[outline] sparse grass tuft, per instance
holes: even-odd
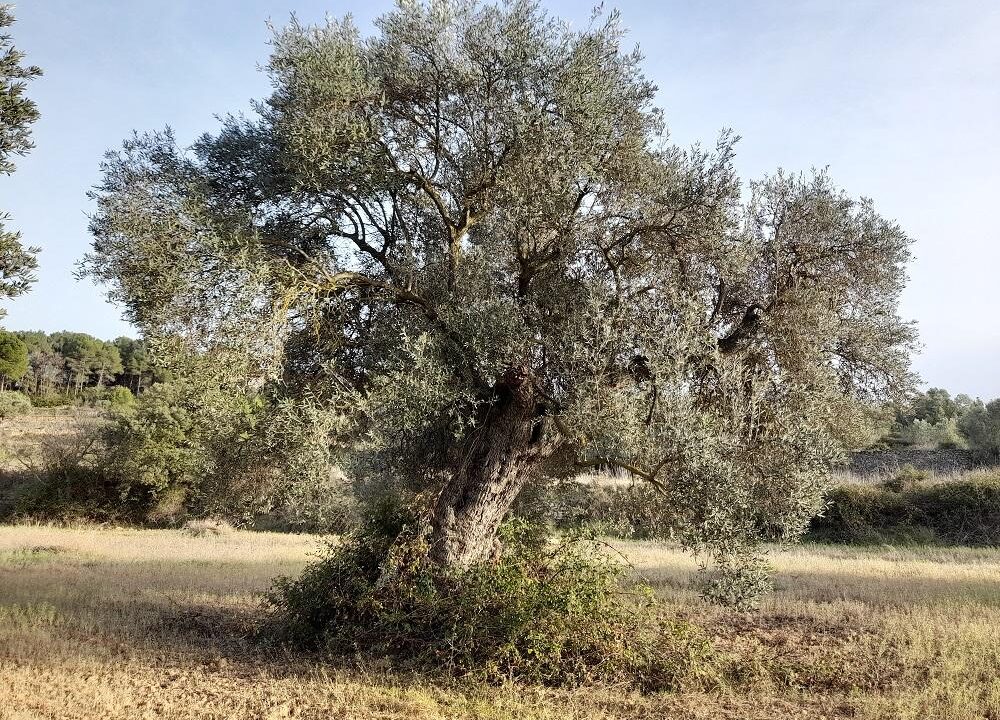
[[[234,531],[233,527],[228,521],[217,519],[206,518],[202,519],[196,519],[185,522],[182,529],[185,533],[193,537],[215,537],[231,535]]]

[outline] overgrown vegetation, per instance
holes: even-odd
[[[834,489],[827,496],[828,504],[823,514],[812,521],[808,535],[810,539],[822,542],[873,544],[908,544],[921,543],[975,546],[1000,546],[1000,470],[993,468],[974,471],[955,479],[936,480],[927,473],[905,468],[896,475],[877,485],[845,485]]]
[[[650,588],[627,579],[625,568],[581,538],[565,538],[550,545],[522,521],[505,525],[493,560],[458,569],[445,568],[426,562],[426,536],[419,534],[417,518],[392,514],[374,520],[341,543],[332,546],[297,579],[284,581],[270,594],[276,638],[336,655],[368,660],[390,658],[401,666],[498,682],[513,680],[535,684],[577,686],[596,682],[650,690],[678,689],[711,669],[707,639],[697,630],[675,618],[656,603]]]
[[[262,525],[274,528],[321,531],[343,530],[354,513],[348,480],[332,463],[322,418],[305,414],[305,408],[274,404],[258,393],[239,392],[182,381],[155,384],[136,399],[127,388],[118,387],[95,396],[91,407],[104,420],[76,430],[56,443],[41,444],[19,472],[24,487],[13,513],[18,516],[42,519],[76,518],[174,527],[192,518],[221,518],[239,526]],[[0,393],[0,400],[9,397],[26,404],[29,400],[21,393]]]
[[[31,400],[22,393],[14,391],[0,391],[0,422],[15,417],[27,414],[30,410],[32,406]]]

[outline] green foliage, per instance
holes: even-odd
[[[617,466],[650,485],[682,543],[756,572],[753,548],[768,539],[794,539],[818,507],[828,468],[873,431],[866,406],[906,392],[915,329],[897,315],[911,240],[897,225],[838,188],[826,173],[785,174],[742,184],[733,165],[735,137],[725,132],[711,148],[672,146],[639,53],[630,51],[617,12],[575,31],[527,1],[495,5],[463,0],[452,3],[402,3],[378,20],[375,37],[364,39],[349,18],[307,28],[296,22],[276,33],[267,69],[274,91],[252,117],[231,117],[187,151],[169,131],[135,135],[106,157],[92,221],[93,249],[84,264],[172,369],[209,355],[232,386],[269,388],[275,402],[312,403],[343,424],[329,434],[358,483],[436,496],[435,548],[464,546],[472,558],[488,552],[492,535],[528,477],[564,478],[588,466]],[[276,450],[261,434],[265,455]]]
[[[14,47],[12,38],[6,31],[14,22],[11,6],[3,3],[0,7],[0,57],[0,121],[0,173],[9,174],[15,169],[11,155],[23,155],[31,148],[30,127],[38,118],[37,106],[24,93],[28,81],[41,75],[41,70],[35,66],[23,66],[24,53]]]
[[[121,337],[112,342],[106,342],[85,333],[59,332],[48,334],[38,331],[20,331],[15,334],[28,346],[29,368],[20,385],[33,394],[51,394],[60,389],[68,392],[70,388],[79,395],[87,388],[101,389],[112,383],[140,391],[149,385],[156,378],[164,378],[163,369],[153,366],[148,357],[145,341]]]
[[[961,430],[968,439],[971,447],[979,460],[985,462],[995,462],[1000,459],[1000,398],[985,405],[979,403],[971,408],[960,420]]]
[[[548,525],[559,531],[578,531],[583,529],[615,537],[634,539],[672,538],[678,533],[678,519],[660,492],[645,483],[609,484],[596,480],[591,482],[568,479],[556,481],[538,481],[528,484],[512,510],[516,516],[540,525]]]
[[[14,509],[14,517],[64,522],[81,520],[127,524],[142,522],[143,516],[139,508],[122,502],[119,489],[114,482],[98,468],[92,444],[86,448],[59,448],[50,454],[39,467],[32,469],[33,481],[26,484],[26,490],[17,500]]]
[[[75,442],[66,447],[52,446],[34,472],[37,477],[34,491],[20,500],[18,511],[24,515],[47,518],[86,518],[99,521],[177,523],[184,517],[183,498],[203,467],[202,456],[191,442],[192,422],[181,402],[183,388],[156,387],[143,395],[140,402],[114,408],[111,422],[79,434]],[[164,512],[163,507],[171,507],[175,512]]]
[[[0,9],[0,90],[0,174],[11,174],[15,169],[13,156],[26,154],[32,147],[30,127],[39,117],[36,105],[25,94],[27,82],[41,75],[39,67],[23,64],[24,54],[14,46],[12,37],[5,31],[14,23],[11,5],[1,4]],[[22,246],[19,233],[5,231],[0,222],[0,299],[15,297],[26,292],[35,279],[38,248]],[[6,215],[0,215],[0,220],[6,219]],[[0,308],[0,318],[5,312]]]
[[[155,384],[134,403],[118,405],[113,423],[103,433],[104,455],[100,462],[101,471],[118,487],[121,502],[136,508],[141,515],[154,511],[163,500],[182,515],[193,508],[188,504],[195,501],[203,482],[223,471],[225,446],[253,423],[252,411],[241,397],[232,397],[184,382]],[[179,521],[182,517],[165,517],[171,521]]]
[[[68,394],[62,393],[48,393],[39,395],[31,395],[31,401],[33,406],[41,408],[49,408],[69,406],[75,404],[76,398]]]
[[[771,588],[771,566],[763,557],[750,553],[742,556],[737,553],[718,557],[714,566],[708,568],[702,579],[704,596],[718,603],[740,610],[749,610],[756,607],[762,595]]]
[[[76,400],[95,404],[111,413],[110,422],[86,437],[87,452],[60,453],[39,467],[40,491],[22,505],[21,512],[35,515],[60,516],[68,514],[127,522],[177,525],[189,517],[214,517],[245,526],[265,516],[270,527],[314,531],[343,530],[353,509],[346,480],[332,465],[328,437],[331,428],[321,410],[310,413],[303,404],[274,406],[260,394],[186,381],[155,384],[136,398],[125,388],[90,390]]]
[[[108,394],[108,401],[111,408],[119,412],[134,407],[136,402],[134,394],[127,387],[115,386]]]
[[[958,545],[991,546],[1000,544],[1000,473],[993,469],[974,471],[957,480],[928,482],[925,475],[912,470],[905,470],[881,486],[844,486],[831,491],[827,497],[828,505],[822,516],[813,520],[808,537],[817,541],[867,544],[933,542]]]
[[[103,455],[100,427],[82,424],[76,431],[53,439],[42,446],[41,457],[30,459],[23,474],[23,484],[12,509],[15,517],[61,521],[84,519],[102,522],[129,523],[138,521],[137,509],[124,503],[114,480],[101,471],[98,462]]]
[[[65,360],[67,380],[72,382],[79,391],[92,380],[99,389],[103,386],[105,381],[115,374],[122,371],[121,359],[115,346],[84,333],[60,332],[52,336],[53,347]]]
[[[882,482],[882,487],[893,492],[903,492],[914,488],[931,477],[931,473],[926,470],[918,470],[914,466],[907,464],[902,467],[896,474]]]
[[[943,421],[956,418],[959,412],[959,406],[950,396],[947,390],[939,388],[931,388],[924,393],[919,395],[913,400],[910,413],[913,419],[925,421],[930,425],[934,425]]]
[[[22,393],[14,391],[0,391],[0,421],[13,417],[25,415],[29,412],[32,406],[32,402],[27,396]]]
[[[36,471],[38,477],[37,490],[20,504],[19,511],[24,514],[45,517],[73,516],[133,523],[177,524],[183,520],[191,509],[190,503],[202,480],[216,470],[210,447],[204,441],[206,429],[204,407],[220,402],[218,398],[188,384],[165,384],[152,387],[136,400],[128,401],[128,392],[93,391],[93,398],[82,398],[108,410],[112,415],[108,423],[81,435],[75,447],[55,448]],[[221,442],[232,441],[232,417],[226,425],[220,419],[220,411],[213,429]]]
[[[27,346],[14,334],[0,330],[0,377],[10,380],[18,380],[23,377],[28,368],[28,359]]]
[[[985,407],[981,400],[975,400],[962,393],[953,399],[945,389],[931,388],[924,393],[918,394],[896,410],[896,418],[887,440],[892,444],[908,446],[923,449],[964,449],[968,447],[971,439],[970,434],[985,411]]]
[[[678,689],[702,673],[710,672],[708,640],[693,627],[665,617],[648,588],[626,582],[623,569],[580,539],[569,539],[554,545],[537,544],[524,524],[508,524],[499,535],[503,548],[496,559],[456,572],[426,564],[412,517],[392,515],[375,519],[366,528],[331,547],[296,580],[282,580],[269,597],[274,613],[271,637],[337,655],[390,659],[405,666],[498,682],[513,680],[560,686],[599,682],[650,690]]]
[[[945,449],[966,448],[967,442],[960,432],[958,422],[955,418],[944,418],[934,424],[922,419],[917,419],[903,426],[897,430],[894,437],[899,444],[922,449]]]

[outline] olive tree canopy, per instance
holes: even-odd
[[[309,28],[295,22],[275,34],[268,72],[275,90],[252,117],[229,117],[219,132],[180,149],[170,131],[135,136],[106,159],[86,270],[104,283],[154,345],[225,356],[224,366],[269,379],[286,395],[317,398],[351,419],[354,473],[424,497],[431,560],[464,566],[488,556],[498,525],[529,478],[573,473],[592,466],[618,466],[657,489],[687,543],[709,547],[725,562],[765,538],[792,538],[815,510],[826,470],[845,448],[865,436],[865,406],[905,388],[914,330],[896,314],[911,242],[896,224],[836,188],[825,173],[785,174],[742,185],[732,166],[735,136],[724,132],[713,148],[672,146],[637,51],[626,51],[619,15],[596,16],[586,29],[572,30],[528,1],[490,5],[462,2],[402,2],[364,38],[348,18]]]

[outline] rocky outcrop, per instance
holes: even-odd
[[[972,468],[974,464],[971,452],[967,450],[955,449],[926,450],[922,449],[903,448],[883,451],[865,451],[854,453],[849,464],[849,470],[856,475],[865,476],[893,472],[904,466],[909,465],[917,469],[930,471],[939,474],[945,474],[961,472]]]

